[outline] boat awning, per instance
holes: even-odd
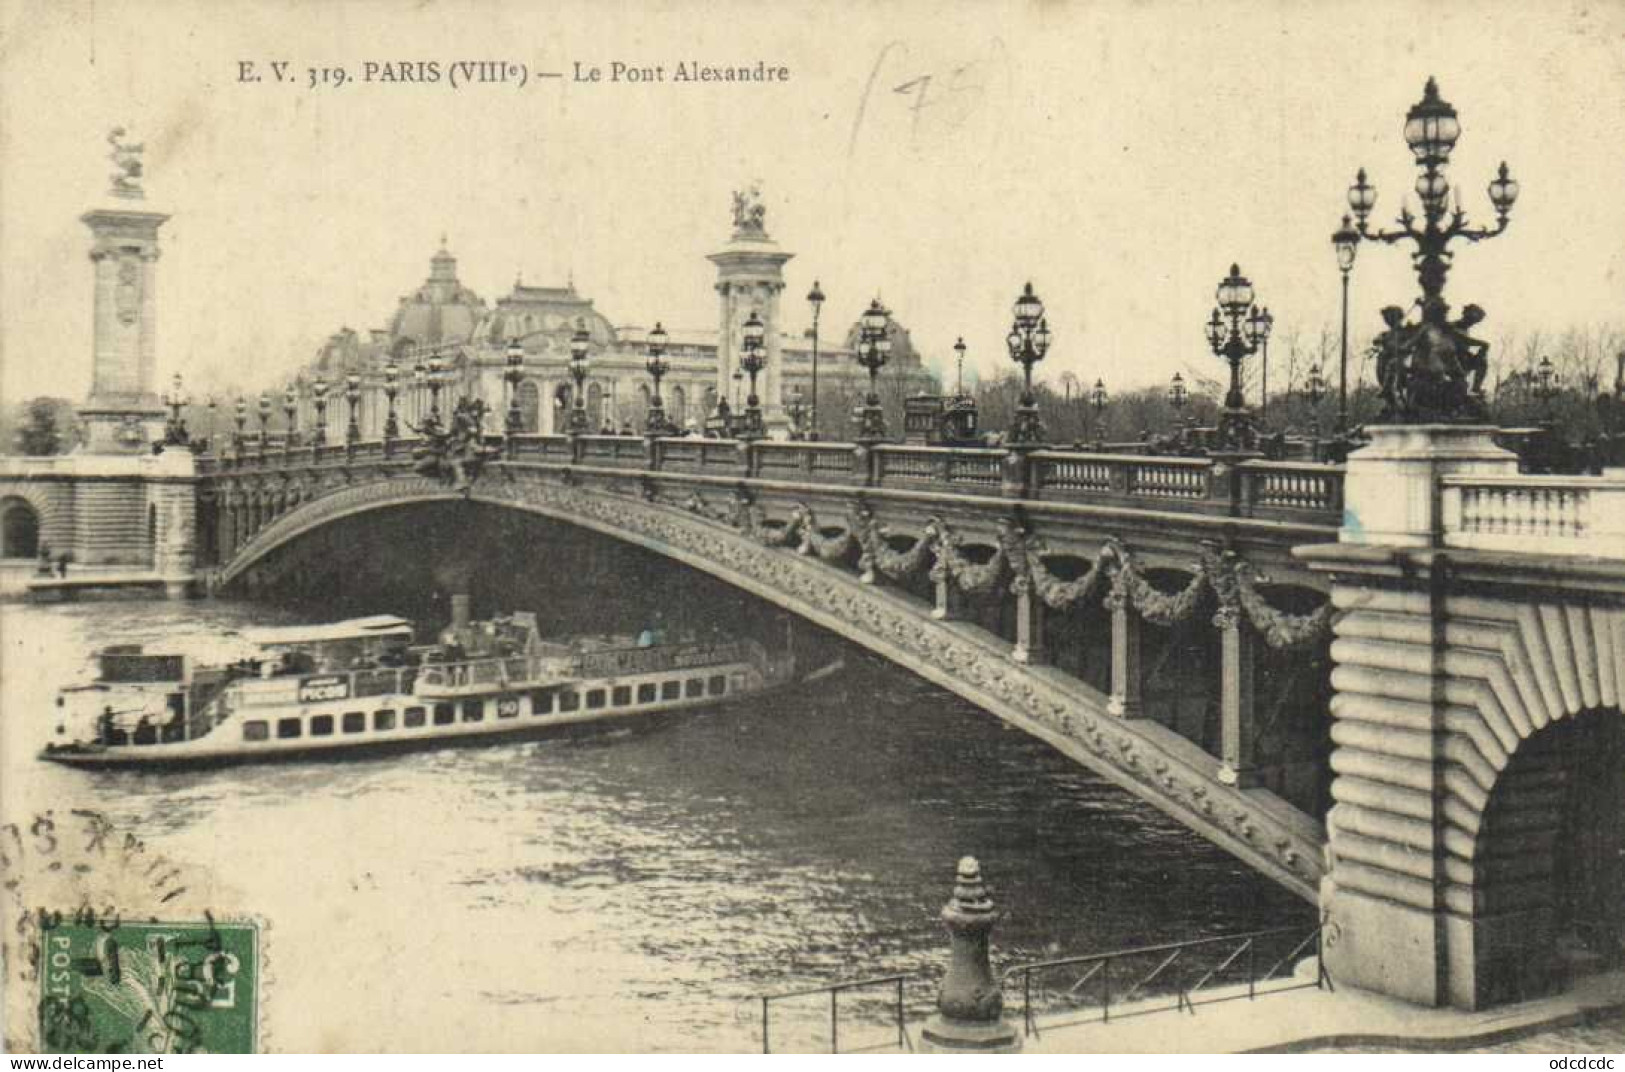
[[[286,647],[338,641],[396,637],[411,639],[414,628],[409,620],[394,615],[376,615],[331,623],[295,626],[258,628],[244,631],[243,636],[252,643],[267,647]]]

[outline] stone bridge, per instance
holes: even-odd
[[[1476,1007],[1558,988],[1572,974],[1577,933],[1620,951],[1625,755],[1625,478],[1525,477],[1483,428],[1384,429],[1344,467],[1088,453],[617,437],[518,436],[490,442],[500,452],[465,488],[416,471],[409,442],[261,449],[199,460],[198,549],[212,586],[274,584],[279,549],[341,518],[412,503],[465,500],[537,514],[641,546],[708,573],[900,663],[1101,773],[1322,908],[1327,961],[1336,978],[1424,1003]]]
[[[339,519],[387,507],[462,498],[550,517],[658,552],[723,580],[888,657],[1049,743],[1148,800],[1309,900],[1322,876],[1326,651],[1329,621],[1325,579],[1292,557],[1293,546],[1336,539],[1342,474],[1337,467],[1246,462],[1232,469],[1198,460],[1041,451],[1012,456],[1002,451],[678,438],[519,436],[464,491],[414,470],[409,443],[281,449],[203,460],[199,540],[216,586],[273,584],[277,549]],[[1159,664],[1188,663],[1187,648],[1202,665],[1177,703],[1147,702],[1145,685]],[[1303,650],[1310,673],[1284,669]],[[1100,648],[1090,667],[1080,653],[1090,640]]]

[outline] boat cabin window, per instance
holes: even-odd
[[[605,691],[602,689],[592,689],[586,695],[586,704],[589,709],[599,709],[605,707]]]
[[[715,696],[723,695],[726,691],[726,677],[723,675],[712,675],[707,681],[708,695]]]
[[[620,707],[629,705],[631,703],[632,691],[630,686],[616,686],[613,690],[612,701],[614,706]]]
[[[538,690],[532,693],[531,703],[533,716],[551,713],[553,705],[553,694],[543,690]]]
[[[686,681],[685,688],[686,698],[698,698],[704,696],[704,683],[703,679],[697,678],[691,678]]]
[[[366,727],[366,717],[364,712],[348,712],[343,715],[342,728],[344,733],[356,733],[363,732]]]
[[[657,695],[657,688],[656,684],[652,682],[640,684],[638,688],[637,699],[640,704],[655,702]]]
[[[484,701],[477,699],[468,699],[463,702],[463,722],[475,722],[482,721],[484,717]]]
[[[406,728],[418,728],[425,725],[426,709],[420,706],[413,706],[406,709],[404,713],[404,724]]]
[[[377,731],[383,731],[394,730],[396,723],[396,712],[391,709],[382,709],[374,712],[373,717],[373,728]]]
[[[269,738],[268,725],[265,720],[251,720],[243,723],[243,740],[252,742],[265,741]]]
[[[578,710],[581,705],[581,696],[575,691],[564,691],[559,694],[559,708],[561,712],[572,712]]]
[[[681,696],[681,682],[677,680],[671,680],[664,682],[661,686],[661,700],[678,700]]]
[[[310,723],[310,735],[315,736],[330,736],[333,732],[333,715],[319,715],[311,718]]]
[[[455,709],[452,703],[436,703],[434,707],[433,723],[438,726],[449,725],[455,721]]]
[[[277,726],[277,739],[292,739],[300,737],[302,732],[301,720],[296,717],[278,719]]]

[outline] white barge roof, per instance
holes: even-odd
[[[243,636],[252,643],[266,647],[287,646],[337,641],[397,636],[409,638],[414,634],[411,620],[392,615],[375,615],[324,624],[258,628],[243,631]]]

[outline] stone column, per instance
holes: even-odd
[[[922,1053],[1014,1053],[1022,1048],[1021,1034],[1003,1018],[1002,992],[992,972],[989,956],[989,937],[999,915],[981,877],[977,860],[967,856],[959,861],[952,900],[942,910],[941,917],[950,935],[952,946],[950,965],[939,990],[937,1013],[920,1031]]]
[[[1218,776],[1221,783],[1247,789],[1259,784],[1256,765],[1255,638],[1239,607],[1230,605],[1221,607],[1213,622],[1221,631],[1222,660],[1221,691],[1222,764]]]
[[[734,232],[727,246],[707,257],[717,266],[720,316],[715,385],[720,399],[731,399],[733,373],[739,366],[743,325],[754,311],[765,327],[765,364],[756,381],[765,424],[772,438],[787,439],[789,423],[783,409],[779,297],[784,287],[783,265],[795,255],[781,250],[765,231],[765,211],[753,195],[735,194]],[[738,408],[743,411],[748,383],[742,390]]]
[[[1113,589],[1104,602],[1112,615],[1111,693],[1107,712],[1118,717],[1131,719],[1143,717],[1142,688],[1142,620],[1115,577]]]
[[[955,584],[948,570],[939,562],[931,568],[930,577],[934,584],[935,594],[935,604],[930,615],[937,620],[958,620],[964,617],[966,601],[964,594]]]
[[[1017,626],[1016,644],[1011,656],[1014,661],[1026,665],[1042,665],[1048,663],[1044,602],[1033,590],[1031,580],[1014,587],[1016,602]]]
[[[159,257],[158,232],[168,215],[128,207],[90,211],[80,218],[92,231],[93,243],[90,257],[94,265],[93,310],[93,368],[91,396],[78,409],[88,431],[82,450],[100,454],[143,454],[163,438],[167,413],[156,392],[156,263]],[[141,193],[125,191],[118,196],[136,201]]]

